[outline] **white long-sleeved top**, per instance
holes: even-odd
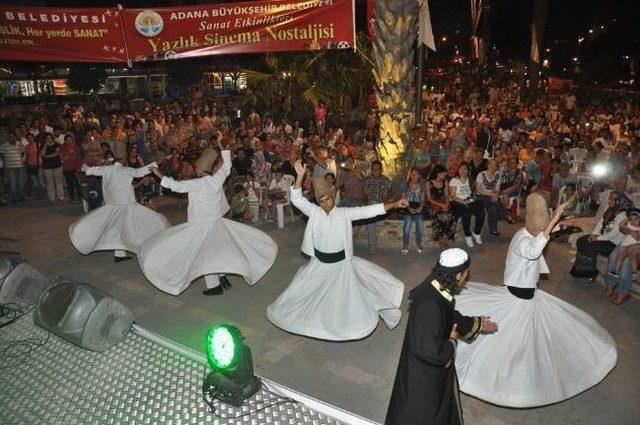
[[[542,231],[536,236],[531,235],[524,227],[514,234],[509,246],[504,274],[504,285],[522,288],[536,288],[541,273],[549,273],[549,269],[543,255],[543,251],[548,241]]]
[[[83,170],[86,175],[102,176],[102,189],[104,202],[108,205],[126,205],[136,203],[134,191],[132,185],[133,179],[142,177],[148,174],[151,168],[156,166],[155,162],[140,168],[133,168],[122,165],[118,163],[106,166],[84,167]]]
[[[314,256],[314,249],[328,254],[345,250],[345,257],[350,259],[353,255],[353,245],[352,226],[351,222],[386,214],[385,206],[381,203],[362,207],[339,208],[335,207],[327,214],[321,207],[310,202],[302,195],[301,188],[291,188],[291,202],[303,213],[309,217],[305,230],[301,251],[310,256]]]
[[[603,219],[600,219],[597,223],[592,233],[592,234],[597,236],[597,241],[609,241],[617,245],[621,244],[624,239],[626,235],[620,231],[620,224],[623,220],[627,218],[626,212],[620,212],[614,219],[610,224],[606,227],[604,233],[602,230]]]
[[[183,181],[178,181],[166,176],[161,180],[161,185],[166,188],[178,193],[188,193],[188,199],[187,222],[193,222],[211,220],[221,218],[230,208],[223,189],[223,184],[230,173],[231,169],[231,158],[230,151],[225,150],[221,152],[223,162],[221,168],[214,175]]]

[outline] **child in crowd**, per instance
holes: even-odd
[[[248,220],[252,218],[252,212],[249,206],[248,191],[241,184],[237,184],[234,188],[234,194],[231,200],[230,206],[232,219],[237,220]]]
[[[638,268],[637,256],[640,252],[640,209],[632,209],[628,214],[627,228],[630,230],[630,234],[626,235],[620,246],[616,259],[615,270],[609,273],[616,278],[619,274],[623,263],[626,258],[630,259],[632,273],[635,274]]]
[[[260,188],[260,183],[256,179],[252,172],[248,172],[246,176],[248,180],[244,183],[244,187],[247,194],[248,203],[249,209],[251,212],[251,222],[256,223],[259,219],[259,210],[260,204],[259,200]]]

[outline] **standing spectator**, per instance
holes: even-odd
[[[363,176],[360,171],[360,170],[355,167],[355,161],[353,157],[349,157],[346,162],[345,166],[340,168],[338,171],[338,189],[344,189],[343,196],[339,206],[342,207],[353,207],[362,206],[364,203],[364,191]]]
[[[44,142],[41,151],[42,159],[43,157],[42,165],[46,186],[48,199],[52,202],[65,200],[63,171],[59,145],[53,141],[53,137],[50,133],[46,133],[44,137]]]
[[[391,181],[387,177],[382,174],[382,163],[378,160],[373,160],[371,167],[371,174],[364,179],[365,197],[365,204],[370,205],[386,202],[390,196],[392,185]],[[375,219],[369,221],[367,225],[368,243],[369,251],[374,252],[377,248],[377,227]]]
[[[21,202],[25,200],[24,193],[25,181],[24,158],[25,150],[23,144],[18,142],[16,131],[9,131],[9,137],[8,142],[0,147],[0,152],[3,158],[5,174],[9,182],[9,189],[12,202]]]
[[[402,217],[404,223],[403,228],[403,240],[402,255],[408,254],[411,228],[412,224],[415,224],[415,229],[416,247],[419,254],[423,252],[422,240],[423,234],[423,210],[425,203],[425,196],[422,179],[420,172],[416,167],[411,167],[408,173],[407,180],[401,184],[400,190],[403,198],[407,200],[409,204],[407,208],[403,210]]]
[[[40,153],[40,147],[37,142],[35,136],[31,133],[26,133],[27,144],[25,147],[26,167],[27,175],[31,184],[31,195],[39,199],[43,197],[45,193],[45,186],[42,169],[42,157]]]
[[[495,159],[489,159],[487,162],[487,170],[480,172],[476,179],[476,186],[477,200],[487,212],[489,229],[491,234],[495,236],[499,235],[497,226],[498,216],[498,207],[500,200],[500,185],[501,175],[497,169],[497,163]]]
[[[324,102],[320,101],[314,111],[315,121],[316,127],[317,125],[318,133],[323,137],[326,124],[327,112]]]
[[[474,241],[479,245],[483,244],[480,234],[485,218],[485,213],[481,204],[473,199],[472,193],[471,182],[469,175],[469,168],[466,163],[462,163],[459,168],[457,177],[452,178],[449,184],[449,188],[452,211],[456,217],[461,219],[465,236],[465,240],[468,247],[474,247]],[[475,216],[474,232],[471,234],[471,216]]]
[[[72,136],[73,135],[67,134],[64,139],[64,143],[60,147],[60,154],[62,162],[63,174],[65,179],[70,200],[73,201],[77,198],[81,199],[81,192],[80,185],[76,177],[77,171],[81,169],[82,163],[80,155],[80,150]]]
[[[444,249],[448,247],[448,241],[453,240],[455,227],[455,220],[453,215],[450,210],[448,185],[446,180],[447,170],[442,166],[436,166],[432,171],[426,186],[426,199],[428,203],[430,212],[434,218],[432,227],[433,231],[433,237],[438,243],[440,247]]]

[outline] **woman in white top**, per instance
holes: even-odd
[[[469,168],[467,162],[462,162],[459,167],[457,176],[451,179],[449,183],[449,187],[451,203],[453,214],[461,219],[465,236],[465,240],[468,247],[474,247],[474,241],[481,246],[482,240],[480,234],[485,218],[485,214],[484,209],[480,203],[474,199],[470,180],[469,179]],[[471,216],[475,216],[475,222],[473,236],[472,240],[471,225]]]
[[[600,382],[617,363],[617,350],[612,337],[587,313],[537,288],[540,273],[548,273],[549,269],[543,255],[550,233],[560,219],[566,205],[561,205],[550,219],[546,200],[539,194],[532,194],[527,198],[526,226],[514,234],[508,250],[504,275],[504,287],[470,282],[456,299],[456,308],[462,315],[489,314],[501,331],[494,334],[478,336],[472,344],[458,343],[455,362],[461,391],[500,406],[525,408],[555,403],[577,395]]]
[[[609,207],[605,212],[603,216],[597,223],[594,229],[590,235],[583,236],[577,240],[577,254],[576,259],[570,273],[573,277],[586,279],[590,282],[594,280],[598,273],[596,266],[597,255],[609,256],[616,246],[620,244],[626,235],[620,232],[619,225],[626,217],[626,211],[633,207],[632,203],[622,192],[611,192],[608,199]]]

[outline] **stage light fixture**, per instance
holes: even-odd
[[[261,381],[254,374],[251,352],[248,346],[244,345],[242,335],[238,328],[224,323],[213,325],[207,333],[205,344],[206,356],[211,369],[203,383],[203,393],[208,395],[213,399],[238,407],[242,405],[246,399],[255,394],[261,388]]]

